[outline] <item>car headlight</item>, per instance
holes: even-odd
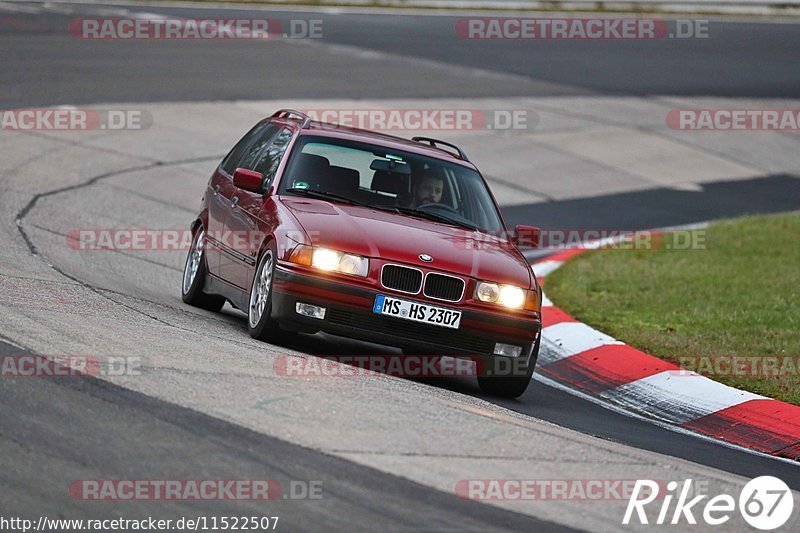
[[[523,289],[513,286],[505,285],[500,287],[500,294],[498,300],[500,304],[510,308],[520,308],[524,305],[525,299],[525,292]]]
[[[367,277],[369,270],[369,263],[368,258],[353,254],[349,254],[326,248],[311,247],[306,245],[299,245],[292,253],[289,260],[296,263],[312,266],[324,271],[335,272],[363,277]]]
[[[479,282],[476,291],[476,296],[478,300],[490,303],[497,303],[506,307],[517,309],[522,308],[525,303],[526,295],[526,291],[518,287],[507,285],[501,285],[489,282]]]
[[[497,302],[499,295],[499,286],[494,283],[479,282],[477,288],[476,295],[479,300],[485,302],[493,303]]]
[[[312,259],[312,266],[313,266],[322,270],[331,271],[337,270],[340,260],[340,254],[332,250],[323,248],[318,248],[313,250]]]

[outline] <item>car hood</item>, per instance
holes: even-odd
[[[315,199],[283,196],[280,201],[292,212],[315,245],[393,262],[398,262],[480,279],[511,284],[526,288],[531,286],[531,269],[520,252],[506,241],[493,236],[449,225],[366,207],[341,204]],[[432,256],[433,262],[423,262],[419,257],[420,253]]]

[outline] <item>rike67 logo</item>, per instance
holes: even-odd
[[[783,480],[770,476],[761,476],[748,482],[739,494],[738,501],[732,495],[722,494],[709,498],[708,495],[693,495],[692,479],[685,480],[679,489],[679,482],[671,481],[666,486],[666,493],[660,493],[663,485],[650,480],[637,480],[627,506],[622,523],[627,526],[633,520],[641,524],[685,524],[696,525],[699,517],[708,525],[716,526],[724,524],[730,520],[737,510],[749,525],[760,530],[774,530],[785,524],[791,516],[794,504],[792,492]],[[657,516],[654,521],[652,514],[648,517],[645,507],[657,500],[660,504],[651,509],[659,508]]]

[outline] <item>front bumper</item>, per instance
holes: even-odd
[[[497,357],[492,355],[497,342],[523,347],[519,361],[527,367],[535,363],[534,347],[541,329],[541,320],[537,318],[497,314],[456,306],[462,313],[460,329],[456,330],[376,314],[372,312],[376,296],[380,294],[392,295],[392,291],[372,289],[331,279],[293,271],[278,265],[274,271],[272,302],[272,317],[285,328],[312,333],[319,331],[402,348],[407,352],[412,350],[420,354]],[[294,308],[297,301],[326,308],[324,320],[299,315]],[[440,302],[432,302],[402,295],[404,299],[448,307]]]

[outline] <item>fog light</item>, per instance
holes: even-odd
[[[319,319],[324,319],[326,311],[325,308],[308,304],[297,302],[296,305],[296,312],[301,315]]]
[[[511,345],[502,343],[496,343],[494,350],[494,355],[509,357],[513,357],[515,358],[520,356],[522,352],[522,346]]]

